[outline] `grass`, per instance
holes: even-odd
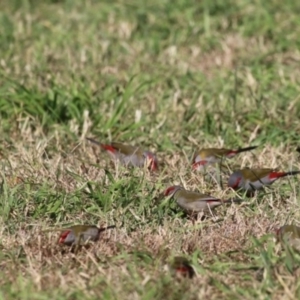
[[[293,263],[273,240],[273,229],[286,223],[299,224],[299,186],[297,178],[284,179],[274,184],[272,189],[238,205],[218,208],[214,216],[193,225],[171,201],[165,200],[157,204],[154,200],[168,185],[183,184],[186,188],[226,197],[234,194],[206,181],[202,175],[191,172],[190,161],[194,151],[201,147],[234,147],[260,145],[258,149],[229,161],[229,165],[276,167],[286,170],[300,168],[298,154],[294,151],[299,144],[300,116],[299,87],[299,4],[294,1],[232,1],[154,0],[148,3],[136,0],[95,1],[10,1],[5,0],[0,2],[0,131],[1,135],[0,156],[1,167],[0,294],[1,299],[251,299],[298,299],[300,294],[299,275],[299,258],[296,254]],[[102,151],[85,141],[86,136],[93,136],[102,141],[119,141],[139,145],[157,152],[161,165],[159,174],[154,175],[145,170],[116,168]],[[100,242],[74,256],[57,245],[57,233],[42,233],[41,229],[81,223],[91,223],[105,226],[114,224],[118,227],[104,233]],[[175,280],[166,269],[168,261],[177,254],[190,258],[197,274],[192,280]]]

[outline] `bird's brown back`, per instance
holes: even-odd
[[[199,150],[196,156],[198,155],[203,159],[207,158],[211,156],[221,157],[226,155],[231,151],[232,151],[231,149],[227,149],[223,148],[219,149],[220,148],[206,148]]]
[[[116,142],[112,142],[111,145],[121,153],[129,156],[135,154],[138,156],[142,156],[144,151],[138,147],[137,147]]]
[[[269,168],[256,169],[244,168],[246,169],[242,169],[241,171],[244,178],[252,182],[259,180],[264,177],[271,173],[275,169]]]

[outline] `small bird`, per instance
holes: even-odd
[[[58,242],[60,244],[71,246],[75,245],[78,246],[83,245],[91,241],[95,242],[99,240],[100,234],[101,232],[107,230],[105,229],[115,228],[114,224],[105,228],[98,228],[97,226],[93,225],[75,225],[67,228],[57,228],[45,230],[42,232],[57,231],[62,231],[62,232],[59,237]]]
[[[113,161],[119,161],[123,165],[128,166],[130,165],[134,167],[143,167],[146,163],[151,171],[158,171],[158,161],[156,155],[149,151],[145,151],[138,147],[124,144],[116,142],[112,142],[111,144],[103,144],[91,138],[85,138],[89,141],[100,146],[109,154]]]
[[[299,251],[300,251],[300,227],[293,225],[285,225],[276,230],[276,233],[277,241],[282,243],[283,245],[292,247],[294,250]]]
[[[228,180],[228,186],[235,190],[246,191],[248,196],[253,195],[254,191],[263,189],[264,186],[269,186],[274,183],[278,179],[283,177],[290,176],[300,174],[300,171],[291,171],[287,172],[279,171],[269,168],[253,169],[247,168],[234,171],[230,176]]]
[[[195,272],[189,261],[185,257],[181,257],[177,256],[178,257],[174,257],[172,261],[169,264],[169,269],[172,274],[173,275],[177,277],[192,278],[195,274]]]
[[[232,199],[222,200],[208,195],[186,190],[181,186],[175,186],[177,185],[167,188],[160,197],[169,196],[173,197],[176,201],[179,207],[191,214],[210,211],[219,206],[226,203],[237,202],[241,202],[241,199]]]
[[[201,171],[207,166],[212,164],[219,163],[224,158],[231,158],[238,154],[242,152],[250,151],[258,147],[259,146],[250,146],[250,147],[235,149],[237,150],[229,149],[207,148],[202,149],[196,152],[193,159],[192,168],[195,170]]]

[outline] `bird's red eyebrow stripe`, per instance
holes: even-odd
[[[170,187],[165,191],[165,195],[169,195],[168,194],[175,189],[174,187]]]
[[[200,166],[203,165],[207,164],[207,161],[205,160],[201,160],[203,161],[200,161],[193,163],[192,167],[193,165],[193,169],[196,169],[200,164]]]
[[[229,152],[226,154],[226,156],[234,154],[234,155],[238,153],[236,150],[233,150]]]
[[[114,153],[118,150],[111,145],[103,144],[100,146],[107,151],[109,151],[113,153]]]
[[[158,165],[155,160],[156,159],[152,159],[150,168],[152,172],[153,171],[156,171],[158,169]]]
[[[66,238],[71,231],[70,230],[66,230],[68,231],[65,231],[61,234],[59,239],[59,243],[63,243]]]
[[[150,162],[150,169],[151,171],[155,171],[158,170],[158,165],[157,161],[155,157],[151,155],[149,155],[147,156]]]
[[[189,271],[189,268],[184,266],[181,266],[177,268],[176,267],[176,271],[181,273],[185,273]]]
[[[234,185],[230,187],[233,187],[231,188],[236,189],[238,186],[242,178],[240,176],[236,181]]]

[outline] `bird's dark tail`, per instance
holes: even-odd
[[[247,152],[245,151],[250,151],[257,148],[259,146],[249,146],[251,147],[240,148],[236,150],[236,153]]]
[[[222,202],[226,204],[231,203],[238,203],[238,204],[243,202],[243,200],[238,198],[228,198],[230,199],[226,199],[222,201]]]
[[[109,229],[113,229],[116,228],[116,225],[111,225],[106,227],[102,227],[98,230],[101,232],[105,231]]]
[[[103,144],[91,138],[86,138],[87,140],[95,144],[102,146]]]

